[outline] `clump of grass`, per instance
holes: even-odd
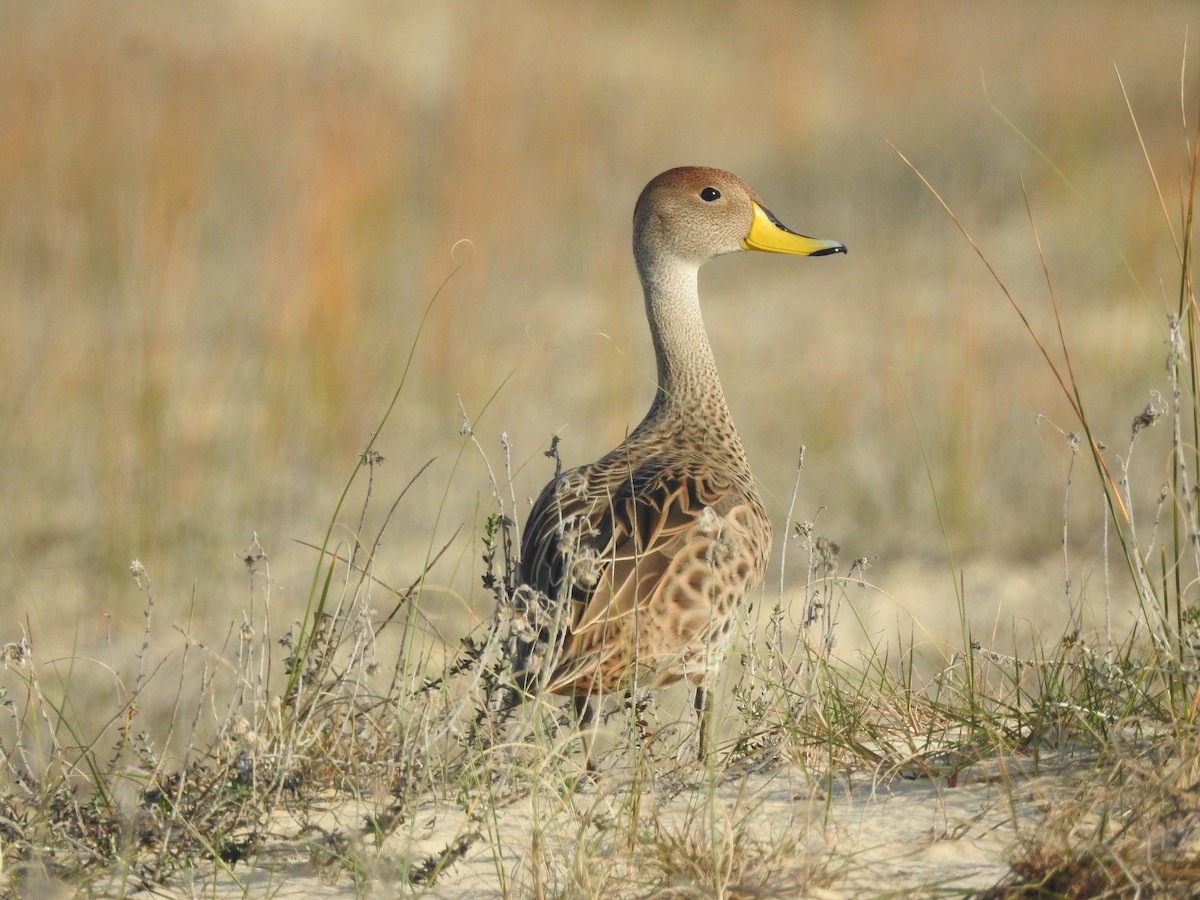
[[[1145,894],[1190,894],[1200,878],[1200,720],[1200,505],[1195,502],[1200,461],[1200,314],[1193,281],[1194,219],[1200,164],[1200,129],[1189,135],[1187,165],[1177,216],[1170,213],[1131,106],[1129,110],[1179,263],[1173,304],[1166,301],[1167,384],[1133,418],[1123,456],[1111,455],[1087,413],[1086,392],[1071,363],[1068,333],[1042,256],[1056,329],[1056,354],[942,197],[925,182],[994,275],[1057,380],[1076,422],[1065,430],[1070,456],[1063,514],[1068,510],[1075,461],[1080,453],[1090,464],[1108,513],[1104,531],[1103,637],[1093,646],[1086,641],[1079,603],[1072,595],[1066,516],[1063,544],[1066,591],[1072,610],[1070,626],[1049,658],[1028,660],[1008,658],[972,645],[968,663],[1002,663],[1010,673],[1010,695],[983,703],[975,690],[969,709],[991,709],[993,723],[1004,724],[1005,745],[1036,751],[1050,743],[1089,750],[1095,762],[1082,773],[1076,796],[1050,806],[1033,833],[1018,833],[1009,875],[987,896],[1129,896]],[[1166,424],[1172,433],[1165,463],[1166,479],[1147,511],[1131,487],[1135,446],[1143,433]],[[1139,625],[1127,638],[1114,640],[1110,611],[1114,595],[1133,598]],[[1124,577],[1111,579],[1107,563],[1114,556]],[[1069,184],[1065,175],[1026,137],[1033,150]],[[1029,222],[1040,255],[1043,249],[1031,213]]]
[[[428,662],[412,640],[386,669],[376,652],[380,635],[400,609],[412,609],[429,570],[441,554],[432,550],[420,576],[404,590],[388,590],[373,574],[375,552],[388,523],[423,468],[398,495],[372,543],[360,540],[376,468],[384,461],[371,440],[354,472],[369,475],[353,541],[330,546],[340,502],[323,541],[305,616],[282,634],[273,620],[269,558],[255,538],[242,556],[249,580],[250,606],[241,623],[232,625],[224,647],[206,647],[185,632],[174,713],[164,734],[141,727],[139,703],[162,664],[147,669],[154,595],[149,571],[135,560],[130,571],[144,597],[146,630],[131,684],[120,679],[121,663],[110,665],[118,695],[109,719],[91,734],[71,698],[71,661],[49,663],[57,685],[49,685],[35,660],[36,641],[28,636],[3,648],[5,667],[18,686],[3,696],[12,731],[0,740],[5,776],[0,798],[0,849],[5,882],[15,887],[40,879],[61,881],[79,890],[120,893],[160,885],[204,865],[241,885],[236,868],[254,868],[264,856],[282,814],[307,836],[314,858],[359,872],[365,868],[352,850],[368,833],[378,840],[411,822],[414,804],[453,756],[447,753],[458,708],[449,695],[407,702]],[[374,808],[366,829],[356,829],[353,838],[320,825],[323,798],[353,798]],[[181,764],[169,764],[163,749],[177,729],[186,732]],[[383,622],[375,622],[375,596],[387,589],[397,606]],[[400,867],[400,878],[420,881],[429,866]],[[184,696],[199,697],[189,717],[182,706]]]
[[[1158,736],[1129,745],[1124,741],[1114,740],[1082,780],[1077,795],[1051,807],[1038,827],[1030,834],[1019,835],[1008,878],[986,896],[995,897],[1038,896],[1086,897],[1146,895],[1189,895],[1200,881],[1200,808],[1195,795],[1200,782],[1200,762],[1195,746],[1197,735],[1191,730],[1186,735]]]
[[[98,894],[143,889],[183,879],[245,885],[243,872],[274,866],[282,832],[292,834],[286,849],[307,854],[318,874],[417,884],[433,882],[485,833],[488,812],[520,795],[521,786],[498,776],[503,760],[461,752],[471,704],[452,691],[422,689],[450,654],[421,635],[418,596],[441,551],[435,548],[419,577],[405,589],[390,589],[373,575],[375,553],[388,520],[371,541],[359,539],[321,548],[309,613],[281,634],[271,616],[269,559],[256,539],[242,556],[250,583],[251,610],[223,648],[203,646],[185,633],[175,714],[167,728],[188,730],[180,765],[169,764],[161,749],[167,737],[139,727],[139,702],[152,673],[143,673],[146,639],[134,681],[98,734],[84,734],[64,697],[45,687],[28,640],[4,648],[5,668],[19,677],[24,696],[6,699],[14,736],[0,743],[6,766],[0,809],[4,878],[15,887],[45,878]],[[444,810],[447,793],[461,812],[461,822],[438,849],[416,852],[408,838],[425,803]],[[402,625],[401,652],[385,662],[377,646],[393,621]],[[359,525],[373,494],[373,471],[384,459],[370,447],[358,462],[368,475]],[[154,596],[149,572],[137,562],[132,571],[145,596],[148,635]],[[357,809],[358,822],[328,821],[332,811]],[[376,596],[386,592],[396,607],[379,617]],[[190,714],[180,705],[185,694],[200,697]],[[406,494],[407,486],[393,502],[389,518]]]
[[[681,823],[654,818],[637,846],[649,869],[656,877],[651,883],[653,896],[668,898],[708,898],[804,897],[835,882],[835,872],[831,860],[806,848],[802,827],[783,830],[759,828],[752,811],[734,820],[738,810],[735,804],[732,810],[719,809],[714,820],[712,807],[691,810]]]

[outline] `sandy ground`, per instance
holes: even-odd
[[[1083,761],[1042,756],[1037,762],[1025,757],[998,758],[932,779],[916,771],[858,772],[815,784],[815,773],[773,757],[735,763],[708,782],[700,768],[656,764],[654,779],[634,791],[616,765],[605,766],[598,782],[560,796],[546,786],[536,798],[519,792],[482,823],[469,821],[454,796],[424,797],[415,814],[378,845],[363,824],[388,807],[389,799],[329,797],[297,812],[281,811],[267,827],[268,838],[252,865],[241,861],[230,872],[199,864],[189,878],[152,891],[162,897],[313,897],[403,896],[492,898],[549,896],[702,897],[715,895],[713,854],[734,871],[724,882],[728,896],[868,897],[975,891],[995,885],[1005,874],[1019,834],[1036,824],[1056,797],[1067,797],[1086,771]],[[1027,643],[1029,633],[1059,634],[1068,617],[1061,595],[1061,568],[1052,564],[1020,573],[973,568],[967,591],[967,615],[986,646],[1007,648]],[[841,628],[841,653],[854,656],[877,639],[885,644],[897,621],[932,623],[922,639],[951,648],[961,637],[953,580],[922,570],[892,569],[870,589],[848,588],[847,597],[863,623],[861,629]],[[465,837],[469,847],[429,886],[404,885],[404,872]],[[631,796],[640,794],[640,842],[630,849]],[[53,898],[71,896],[47,885],[27,890],[27,896]],[[120,884],[96,885],[101,895],[121,895]],[[356,860],[359,880],[340,860]],[[679,871],[664,871],[673,856]],[[688,851],[699,865],[688,871]]]
[[[609,766],[597,781],[563,800],[548,789],[498,804],[496,818],[471,824],[453,796],[424,798],[417,813],[379,845],[363,829],[368,817],[386,809],[389,800],[335,798],[309,805],[302,815],[281,811],[269,825],[267,841],[252,866],[242,861],[229,872],[198,865],[190,879],[153,891],[163,897],[215,897],[406,896],[483,898],[584,895],[701,897],[714,895],[712,875],[664,873],[664,842],[729,850],[726,858],[750,857],[745,874],[725,881],[732,896],[852,897],[974,891],[993,886],[1004,876],[1019,833],[1034,826],[1054,798],[1068,795],[1086,770],[1081,761],[1043,758],[1036,764],[1023,756],[992,760],[961,770],[952,785],[945,773],[934,780],[915,771],[858,772],[815,784],[813,772],[774,758],[735,763],[708,784],[699,768],[657,767],[654,783],[640,786],[643,844],[628,848],[631,790],[621,772]],[[985,636],[984,645],[1011,648],[1031,632],[1057,634],[1068,617],[1060,593],[1061,570],[1052,564],[1022,573],[972,569],[967,607],[974,635]],[[923,639],[951,648],[961,636],[952,579],[917,570],[889,570],[882,586],[847,591],[866,629],[884,642],[898,620],[934,623]],[[407,867],[439,853],[466,835],[470,846],[430,887],[402,884]],[[851,656],[866,648],[847,626],[840,650]],[[339,856],[358,861],[361,879],[338,862]],[[68,897],[47,885],[28,896]],[[122,888],[112,883],[99,889],[118,896]]]
[[[782,847],[783,851],[728,884],[732,896],[855,897],[985,889],[1002,878],[1018,832],[1035,824],[1050,801],[1070,791],[1073,780],[1068,766],[1009,759],[977,765],[960,774],[955,785],[901,773],[884,783],[864,772],[822,788],[798,768],[772,764],[731,766],[714,790],[703,784],[685,788],[661,804],[649,787],[644,821],[652,817],[663,835],[696,834],[687,824],[705,823],[719,846],[731,834],[738,834],[737,853],[755,854]],[[196,871],[194,881],[159,895],[173,897],[228,897],[391,896],[398,892],[434,898],[484,898],[576,895],[582,891],[571,870],[587,872],[583,879],[610,896],[707,896],[711,888],[686,876],[666,877],[658,867],[661,844],[648,845],[632,854],[612,847],[621,841],[612,829],[591,846],[581,837],[591,826],[580,822],[628,821],[627,797],[609,776],[573,795],[575,809],[587,811],[573,829],[556,825],[553,812],[533,816],[528,800],[507,806],[490,828],[432,887],[404,888],[395,879],[404,862],[437,852],[464,832],[464,816],[450,803],[427,807],[413,822],[379,848],[361,836],[366,806],[346,803],[317,817],[326,834],[338,831],[351,839],[351,854],[365,861],[366,878],[359,884],[343,869],[318,870],[322,834],[284,815],[274,825],[275,840],[260,857],[257,870],[237,867],[233,874]],[[535,853],[543,859],[541,892],[534,880]]]

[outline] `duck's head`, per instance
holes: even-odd
[[[666,171],[650,181],[640,195],[634,212],[634,251],[640,263],[649,262],[651,257],[671,257],[684,263],[698,266],[717,256],[743,250],[751,250],[811,256],[845,253],[847,248],[840,242],[815,239],[792,231],[779,222],[748,185],[735,175],[718,169],[702,167],[682,167]]]

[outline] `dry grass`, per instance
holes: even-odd
[[[1190,213],[1194,206],[1194,49],[1178,91],[1184,26],[1198,24],[1191,5],[1065,4],[995,8],[900,4],[736,9],[598,6],[543,8],[533,17],[459,3],[390,9],[306,4],[134,9],[42,3],[0,10],[0,396],[1,594],[7,605],[0,739],[0,892],[273,894],[290,875],[435,894],[483,853],[497,896],[782,896],[834,890],[869,862],[813,840],[835,831],[839,785],[931,783],[948,792],[998,761],[1002,771],[1065,764],[1072,791],[1044,801],[1035,829],[1013,822],[1011,867],[995,896],[1187,895],[1197,878],[1197,476],[1200,427]],[[611,446],[650,396],[652,368],[625,237],[631,200],[650,174],[684,161],[723,165],[748,177],[787,222],[849,243],[851,266],[755,269],[756,307],[728,303],[749,277],[733,260],[707,274],[708,316],[738,423],[789,538],[779,580],[755,602],[729,679],[718,755],[706,768],[685,764],[692,722],[672,697],[613,706],[601,736],[607,762],[601,785],[581,790],[577,736],[557,706],[530,703],[483,747],[471,731],[480,694],[474,669],[441,682],[466,636],[482,644],[506,564],[503,528],[550,472],[540,450],[561,430],[570,462]],[[959,603],[946,624],[899,616],[893,634],[874,611],[896,558],[942,558]],[[964,574],[980,558],[1014,566],[1062,553],[1064,582],[1020,630]],[[791,772],[798,780],[783,827],[764,830],[766,802],[745,788],[752,772]],[[890,140],[947,200],[948,218],[886,144]],[[1026,782],[1001,773],[999,797],[1016,811]],[[788,504],[799,445],[807,445],[799,498]],[[1000,295],[1007,293],[1041,345],[1030,341]],[[991,274],[953,233],[970,235]],[[366,447],[348,486],[340,473]]]

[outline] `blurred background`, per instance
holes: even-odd
[[[1165,382],[1167,311],[1177,303],[1180,199],[1200,93],[1197,4],[832,2],[528,4],[352,2],[42,3],[0,5],[0,594],[7,642],[28,631],[39,655],[94,654],[105,640],[137,646],[146,599],[128,573],[137,558],[152,578],[157,622],[217,642],[250,602],[242,556],[255,535],[270,559],[272,613],[278,625],[302,616],[319,543],[357,459],[402,381],[397,408],[379,436],[367,536],[421,465],[437,458],[403,499],[378,548],[377,575],[402,587],[429,553],[464,526],[434,572],[426,607],[489,612],[491,598],[479,586],[482,520],[494,507],[486,461],[461,430],[464,409],[494,474],[505,482],[505,434],[518,513],[554,471],[542,452],[557,433],[566,465],[587,461],[615,445],[648,408],[655,373],[629,242],[633,202],[648,178],[675,164],[710,164],[740,173],[791,228],[848,243],[848,257],[805,259],[746,254],[712,263],[701,276],[705,312],[728,397],[781,536],[801,446],[806,448],[794,515],[840,543],[844,560],[872,558],[870,577],[903,606],[953,612],[953,581],[960,576],[985,623],[1015,616],[990,591],[1061,615],[1063,511],[1073,420],[1056,381],[996,283],[896,150],[908,157],[945,197],[1049,345],[1056,342],[1047,271],[1093,425],[1119,467],[1133,418]],[[1103,506],[1091,471],[1075,467],[1068,568],[1077,587],[1098,571]],[[1167,465],[1167,428],[1140,437],[1132,479],[1149,518]],[[338,519],[337,540],[356,532],[365,480],[360,478]],[[1163,191],[1164,213],[1122,94],[1122,82]],[[1004,120],[1005,116],[1054,162],[1059,175]],[[784,581],[804,578],[793,560]]]

